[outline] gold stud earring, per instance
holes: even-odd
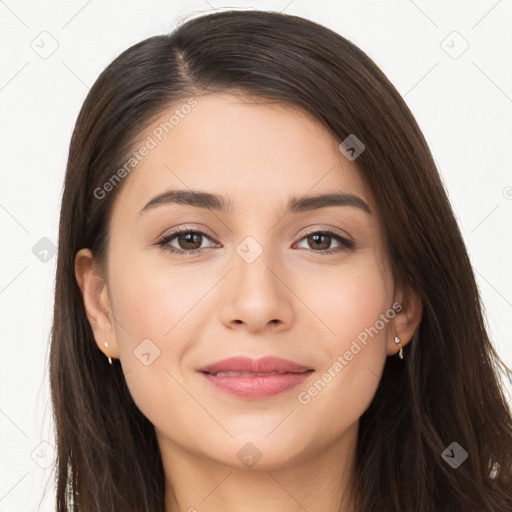
[[[403,360],[403,348],[401,343],[401,339],[397,336],[395,336],[394,341],[400,348],[399,353],[399,358]]]
[[[108,361],[111,366],[113,365],[111,357],[107,355]],[[104,344],[108,349],[109,344],[110,343],[106,342]]]

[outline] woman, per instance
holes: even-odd
[[[499,382],[499,370],[509,372],[489,342],[472,267],[430,151],[408,107],[377,66],[357,47],[328,29],[299,17],[260,11],[228,11],[191,19],[169,35],[150,38],[128,49],[103,71],[83,104],[71,143],[62,203],[50,374],[57,436],[57,509],[88,511],[374,511],[512,511],[512,418]]]

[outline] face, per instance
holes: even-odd
[[[283,466],[309,457],[352,433],[376,392],[386,356],[397,352],[393,339],[401,314],[373,198],[361,178],[355,163],[340,153],[338,142],[320,123],[303,111],[281,104],[261,104],[225,93],[197,97],[195,106],[186,111],[166,134],[162,127],[174,110],[166,112],[140,138],[150,148],[125,181],[114,204],[108,253],[108,278],[100,296],[111,313],[111,323],[96,322],[93,328],[98,346],[112,357],[119,357],[132,398],[145,416],[155,425],[160,445],[242,468],[247,456],[260,457],[259,467]],[[274,355],[301,367],[231,367],[235,373],[214,375],[199,371],[209,365],[236,356],[257,359]],[[315,202],[299,200],[332,193],[350,195],[353,200]],[[190,194],[163,198],[147,206],[154,198],[171,191],[183,191]],[[205,202],[191,193],[198,191],[221,197]],[[299,201],[291,211],[287,208],[292,200]],[[273,368],[282,375],[268,375]]]

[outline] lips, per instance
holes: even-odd
[[[296,387],[307,379],[314,369],[303,366],[288,360],[271,356],[256,360],[246,357],[233,357],[204,367],[199,370],[215,388],[239,398],[250,399],[263,399],[283,392]]]
[[[314,369],[298,364],[292,361],[272,356],[268,356],[256,360],[248,357],[234,357],[226,359],[204,367],[199,370],[204,373],[212,373],[231,372],[251,374],[295,373],[303,373]]]

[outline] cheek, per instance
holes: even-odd
[[[175,332],[193,327],[194,310],[200,308],[194,308],[215,282],[208,283],[195,272],[163,263],[155,264],[136,256],[124,265],[122,261],[110,274],[111,283],[112,307],[117,321],[116,332],[120,337],[120,345],[126,345],[132,349],[145,338],[151,338],[161,349],[168,345]],[[179,340],[172,340],[174,348]],[[123,269],[130,269],[126,273]],[[121,346],[122,351],[126,347]]]
[[[309,417],[323,417],[328,414],[332,422],[328,428],[333,435],[359,418],[369,405],[377,389],[386,357],[386,340],[390,337],[391,321],[395,312],[389,307],[388,285],[382,272],[372,256],[366,260],[362,258],[357,264],[337,267],[329,276],[325,275],[315,282],[318,286],[308,287],[307,297],[319,320],[318,350],[322,353],[322,360],[317,372],[317,379],[307,388],[301,387],[297,394],[298,401],[304,408],[304,413]]]
[[[345,265],[341,265],[316,273],[314,281],[308,279],[301,292],[305,303],[310,304],[323,335],[323,339],[329,340],[328,346],[339,350],[352,340],[361,334],[360,338],[364,340],[364,333],[379,321],[380,315],[385,313],[389,305],[388,284],[381,268],[375,264],[375,259],[369,253],[366,257],[360,257]],[[389,327],[389,323],[378,322],[378,332],[374,337],[386,337],[386,331]]]
[[[156,424],[163,425],[179,411],[185,413],[189,408],[193,413],[193,405],[188,394],[179,384],[183,379],[180,365],[186,352],[199,337],[198,333],[202,322],[198,315],[202,314],[202,301],[217,279],[210,275],[208,281],[196,272],[160,263],[155,264],[135,255],[123,258],[120,252],[116,255],[118,264],[109,272],[111,303],[115,318],[115,329],[123,370],[131,396],[143,414]]]

